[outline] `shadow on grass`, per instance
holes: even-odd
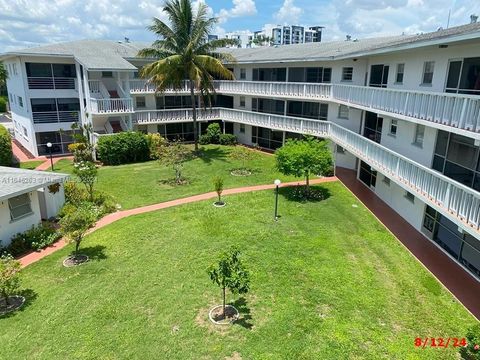
[[[234,322],[235,325],[238,325],[243,327],[247,329],[252,329],[253,325],[254,324],[250,322],[252,319],[250,308],[249,308],[245,298],[241,297],[231,304],[232,305],[238,310],[240,315],[239,319]]]
[[[38,295],[34,290],[30,289],[24,289],[14,295],[21,296],[22,296],[26,299],[22,306],[18,309],[14,311],[6,313],[2,315],[0,313],[0,320],[6,318],[12,317],[16,315],[17,313],[22,312],[29,306],[37,299]]]
[[[197,157],[207,164],[212,162],[213,160],[222,161],[227,161],[228,151],[227,151],[223,148],[218,147],[210,148],[200,147],[197,153]]]
[[[102,245],[95,245],[97,246],[80,248],[79,250],[79,254],[86,255],[88,256],[90,261],[94,260],[95,261],[103,260],[107,259],[107,254],[106,256],[105,251],[106,247]]]
[[[279,189],[279,194],[283,197],[288,201],[305,203],[306,202],[317,202],[322,201],[328,199],[331,195],[330,190],[324,187],[316,185],[314,186],[310,186],[310,190],[307,192],[305,185],[297,185],[293,186],[284,187]]]

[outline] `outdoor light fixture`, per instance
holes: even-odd
[[[277,178],[274,182],[275,187],[276,185],[275,198],[275,205],[274,220],[277,221],[278,219],[278,201],[279,187],[281,183],[282,182],[278,179]]]
[[[52,146],[53,146],[51,142],[48,142],[46,145],[49,150],[50,154],[51,170],[54,171],[53,163]]]

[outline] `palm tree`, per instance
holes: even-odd
[[[153,24],[147,28],[159,37],[151,46],[140,51],[139,56],[155,60],[142,68],[140,75],[156,86],[156,92],[163,92],[167,89],[181,90],[184,80],[188,80],[192,105],[195,147],[196,152],[198,148],[198,129],[195,94],[197,90],[202,96],[205,104],[211,105],[211,94],[215,92],[213,83],[214,77],[229,80],[234,80],[234,74],[223,65],[227,62],[231,63],[236,60],[230,54],[218,52],[219,48],[234,44],[233,39],[220,39],[207,42],[208,35],[218,18],[208,18],[207,13],[207,6],[201,2],[195,14],[190,0],[166,0],[163,10],[168,15],[169,25],[157,18],[153,18]]]

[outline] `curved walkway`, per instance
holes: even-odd
[[[109,214],[99,220],[95,225],[88,233],[91,233],[99,229],[119,220],[130,216],[159,210],[175,206],[217,198],[217,192],[210,192],[188,197],[163,202],[132,209],[124,210]],[[38,252],[33,252],[18,259],[23,268],[41,259],[66,246],[67,244],[62,238],[53,245]],[[266,185],[260,185],[228,189],[223,191],[223,195],[228,195],[244,193],[248,192],[266,190],[275,188],[275,184],[268,184]],[[337,177],[330,177],[326,178],[316,179],[310,181],[311,184],[317,184],[327,182],[337,181]],[[290,182],[281,184],[280,187],[305,184],[303,180],[298,182]]]

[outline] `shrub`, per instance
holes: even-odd
[[[15,294],[18,290],[20,286],[20,281],[18,275],[21,267],[19,262],[10,256],[2,256],[0,259],[0,293],[1,297],[5,302],[8,307],[9,303],[9,297]]]
[[[65,199],[67,203],[78,206],[79,205],[87,199],[88,199],[88,194],[86,190],[86,189],[79,187],[76,182],[70,181],[64,184]]]
[[[202,145],[208,145],[210,143],[210,139],[208,135],[204,134],[199,137],[199,143]]]
[[[164,149],[167,144],[167,140],[157,133],[150,133],[146,135],[146,137],[149,149],[149,155],[150,159],[154,160],[158,160],[161,156]]]
[[[72,153],[74,157],[74,163],[76,163],[84,161],[93,161],[92,151],[91,148],[88,144],[78,142],[80,143],[73,143],[68,145],[68,151]]]
[[[6,112],[7,110],[7,99],[5,97],[1,96],[0,97],[0,112]]]
[[[234,145],[237,143],[237,139],[235,135],[231,134],[221,134],[219,139],[219,143],[222,145]]]
[[[4,126],[0,125],[0,166],[10,166],[12,163],[12,157],[13,157],[11,141],[11,137],[8,131]]]
[[[200,144],[204,145],[209,144],[219,144],[220,142],[220,138],[222,134],[220,129],[220,125],[217,123],[213,123],[208,126],[205,134],[200,136],[199,140]]]
[[[58,214],[62,218],[76,211],[78,208],[88,206],[90,210],[96,214],[97,219],[104,215],[116,211],[116,204],[112,196],[111,196],[99,191],[94,191],[92,200],[90,202],[90,197],[87,191],[74,182],[67,182],[65,185],[65,194],[66,202]]]
[[[477,324],[468,329],[466,336],[467,342],[467,347],[463,349],[464,354],[464,358],[471,359],[480,359],[480,324]],[[474,347],[477,346],[477,348]]]
[[[147,138],[144,134],[137,132],[121,132],[113,135],[100,137],[97,146],[97,154],[104,164],[111,165],[117,165],[148,160],[150,156],[149,151],[149,146]]]
[[[11,240],[11,244],[4,250],[13,256],[17,256],[32,250],[38,251],[52,244],[59,239],[60,235],[51,223],[46,222],[36,226],[32,226],[32,228],[22,233],[17,233]]]
[[[89,161],[82,161],[74,163],[74,173],[80,180],[84,185],[88,193],[90,201],[93,201],[94,191],[94,184],[97,179],[97,175],[98,171],[96,166],[93,162]]]
[[[66,216],[60,220],[61,232],[65,237],[66,239],[75,244],[75,255],[78,255],[78,251],[82,240],[84,236],[87,231],[95,222],[96,216],[88,206],[83,206],[78,208],[76,212],[73,213]]]

